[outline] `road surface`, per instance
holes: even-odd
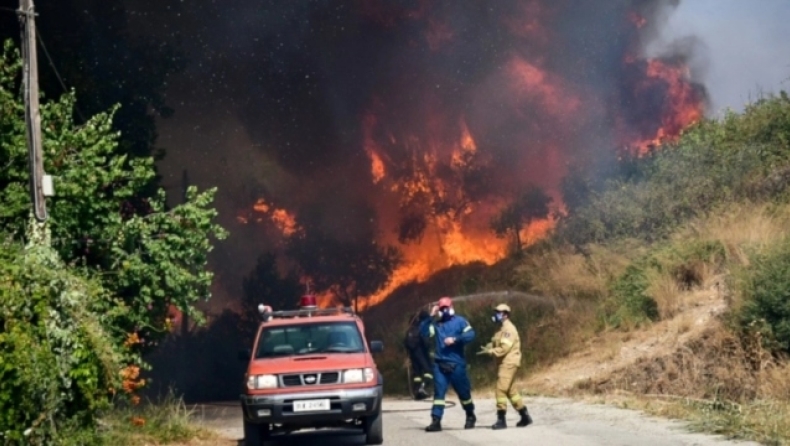
[[[649,417],[638,412],[602,405],[592,405],[565,399],[545,398],[530,398],[526,401],[535,423],[525,428],[516,428],[517,414],[510,408],[508,412],[508,429],[493,431],[488,427],[495,421],[494,401],[490,400],[476,400],[478,424],[475,430],[463,430],[464,416],[461,406],[449,407],[445,413],[442,433],[425,433],[424,428],[430,421],[430,403],[401,400],[385,400],[383,406],[384,412],[385,446],[413,446],[430,444],[452,446],[480,446],[494,444],[499,446],[520,445],[605,446],[760,446],[756,443],[727,441],[715,436],[693,433],[683,429],[683,423]],[[239,404],[230,402],[199,406],[196,411],[204,426],[216,431],[231,444],[244,445]],[[365,445],[363,436],[312,431],[295,434],[289,439],[271,443],[272,446],[311,446],[319,443],[325,446],[342,446]]]

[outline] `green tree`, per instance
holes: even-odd
[[[545,218],[549,215],[552,198],[547,195],[543,190],[535,186],[531,186],[512,203],[502,210],[500,214],[491,220],[491,228],[500,238],[510,233],[513,238],[514,248],[516,252],[520,252],[522,248],[522,242],[520,232],[524,227],[533,221],[540,219]]]
[[[206,269],[208,255],[212,248],[212,238],[221,239],[227,235],[224,229],[212,222],[218,213],[211,206],[216,189],[199,192],[193,186],[187,191],[185,203],[172,208],[167,208],[164,190],[148,196],[142,194],[156,176],[153,157],[129,157],[119,146],[121,135],[113,129],[113,117],[117,108],[93,116],[80,126],[73,122],[75,95],[72,91],[57,100],[42,102],[42,126],[45,170],[55,178],[56,195],[48,200],[52,245],[66,263],[86,267],[110,293],[122,299],[129,308],[126,329],[137,332],[151,342],[167,332],[167,311],[171,304],[195,318],[201,318],[192,304],[208,297],[213,274]],[[0,173],[0,230],[16,237],[23,237],[29,214],[28,171],[24,124],[24,108],[19,96],[20,62],[18,53],[8,41],[0,58],[0,157],[4,164]]]

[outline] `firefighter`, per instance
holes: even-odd
[[[491,429],[503,429],[507,427],[505,418],[508,400],[521,417],[516,427],[525,427],[533,422],[519,392],[513,388],[514,380],[517,371],[521,364],[521,351],[520,338],[516,328],[510,319],[510,307],[504,303],[496,306],[492,321],[501,325],[500,329],[492,338],[491,342],[481,348],[480,354],[492,355],[497,359],[498,371],[495,397],[496,397],[497,420]]]
[[[471,385],[467,370],[467,364],[464,353],[464,347],[475,338],[475,331],[464,317],[455,314],[451,298],[443,297],[431,310],[430,317],[421,323],[421,330],[423,334],[435,340],[434,365],[434,398],[431,413],[431,424],[424,429],[428,432],[442,431],[441,422],[445,406],[445,396],[449,385],[453,387],[466,414],[465,429],[474,428],[476,420],[474,403],[471,394]]]
[[[405,348],[408,352],[411,364],[413,381],[410,383],[413,387],[413,392],[415,399],[420,400],[427,398],[426,385],[433,381],[432,368],[429,351],[430,349],[430,340],[420,332],[420,324],[430,317],[428,311],[422,309],[415,320],[413,320],[408,329],[403,343]]]

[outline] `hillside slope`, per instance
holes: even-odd
[[[702,428],[777,444],[790,444],[790,366],[786,360],[790,350],[790,155],[790,97],[784,93],[755,102],[740,114],[731,113],[721,120],[708,120],[692,127],[679,139],[646,156],[622,159],[602,170],[576,170],[563,192],[575,200],[549,237],[524,250],[518,259],[507,259],[494,266],[471,265],[442,272],[423,284],[411,284],[396,291],[382,304],[364,313],[372,337],[383,339],[392,347],[380,360],[391,392],[405,391],[407,361],[399,343],[410,317],[423,305],[446,295],[454,296],[499,290],[510,290],[544,298],[511,300],[512,316],[520,330],[525,351],[520,383],[525,392],[574,395],[630,395],[679,402],[661,409],[664,414],[698,420]],[[460,302],[458,311],[469,318],[479,335],[468,349],[475,352],[496,329],[488,317],[498,296]],[[496,373],[490,360],[470,354],[472,378],[476,389],[490,388]]]
[[[685,293],[680,297],[683,301],[676,315],[634,332],[612,331],[590,338],[580,350],[552,364],[531,370],[520,384],[525,391],[549,394],[563,394],[574,393],[581,389],[593,389],[599,391],[606,386],[613,385],[620,388],[633,387],[637,384],[631,381],[612,383],[613,380],[621,379],[639,365],[663,360],[689,348],[690,344],[697,342],[720,323],[719,319],[726,312],[727,304],[721,289],[721,276],[716,278],[699,291]]]

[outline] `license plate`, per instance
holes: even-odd
[[[327,399],[323,399],[319,400],[309,400],[295,401],[293,404],[293,408],[294,412],[326,411],[330,410],[330,401]]]

